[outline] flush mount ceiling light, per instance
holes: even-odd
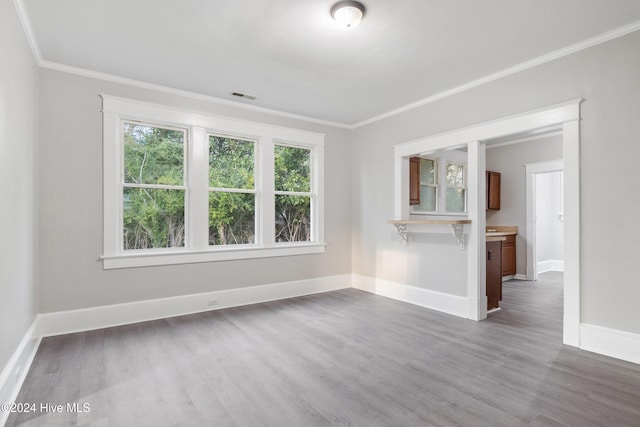
[[[363,4],[357,1],[340,1],[331,8],[331,14],[335,21],[342,26],[348,28],[352,28],[358,25],[362,19],[365,13],[365,8]]]

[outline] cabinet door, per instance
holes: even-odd
[[[512,275],[516,275],[516,251],[515,236],[507,236],[507,240],[503,242],[502,249],[502,276]]]
[[[497,172],[489,171],[486,172],[487,200],[487,209],[494,210],[500,210],[500,186],[501,174]]]
[[[499,302],[501,297],[502,277],[501,246],[502,242],[498,241],[486,243],[486,285],[487,309],[491,310],[499,307]]]
[[[416,157],[412,157],[410,160],[410,198],[409,205],[419,205],[421,201],[420,198],[420,158]]]

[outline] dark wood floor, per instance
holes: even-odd
[[[640,426],[640,366],[561,345],[562,275],[552,274],[537,282],[505,282],[502,310],[477,323],[351,289],[269,303],[44,339],[17,401],[41,404],[89,403],[90,413],[43,413],[12,415],[7,426],[75,425],[108,426],[446,426]]]

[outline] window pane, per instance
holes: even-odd
[[[446,199],[447,208],[447,212],[465,212],[465,190],[452,188],[447,188]]]
[[[274,148],[275,164],[275,191],[310,192],[310,163],[311,151],[308,149],[280,146],[276,145]]]
[[[123,200],[124,250],[156,248],[181,247],[185,246],[185,192],[181,190],[127,188],[123,189]]]
[[[209,136],[209,187],[218,188],[254,189],[255,184],[254,173],[255,165],[254,152],[254,142],[217,136]]]
[[[275,201],[276,209],[276,225],[275,242],[288,242],[311,241],[311,198],[307,196],[276,195]]]
[[[446,172],[446,185],[449,186],[464,187],[464,165],[451,163],[447,163]]]
[[[435,161],[430,159],[420,159],[420,179],[421,183],[428,184],[435,184]]]
[[[124,128],[124,183],[150,184],[183,185],[184,181],[184,131],[167,129],[155,127],[125,123]]]
[[[431,186],[421,185],[420,190],[420,204],[413,207],[418,211],[432,212],[436,211],[436,186]]]
[[[255,243],[255,195],[250,193],[209,192],[209,245],[224,245],[247,244]]]

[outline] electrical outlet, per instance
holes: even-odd
[[[208,302],[208,306],[213,307],[218,305],[218,300],[216,299],[209,299]]]

